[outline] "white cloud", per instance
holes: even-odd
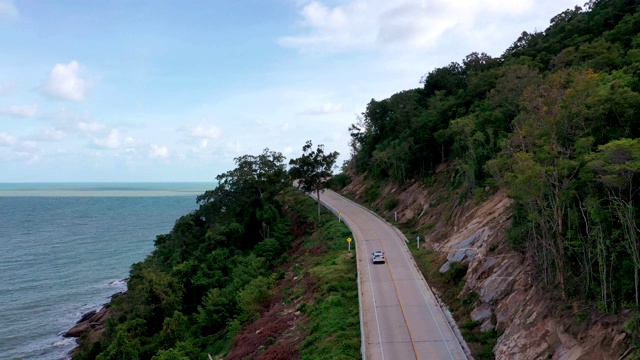
[[[169,149],[165,146],[159,146],[154,144],[150,146],[149,153],[149,157],[152,158],[167,158],[169,155]]]
[[[456,45],[443,43],[443,35],[450,32],[462,38],[471,29],[480,37],[484,36],[491,38],[498,36],[491,24],[510,22],[515,26],[522,26],[518,16],[532,17],[535,9],[552,7],[557,0],[544,0],[536,3],[532,0],[513,1],[509,0],[349,0],[332,7],[326,5],[320,1],[302,2],[300,12],[299,33],[281,38],[277,41],[283,46],[297,48],[302,51],[329,52],[358,50],[372,48],[395,50],[399,48],[405,51],[426,51],[440,45]],[[524,30],[533,30],[521,28],[515,35]]]
[[[13,0],[0,0],[0,17],[3,17],[11,19],[17,19],[19,16],[19,12],[17,8],[15,6]]]
[[[5,115],[24,118],[29,118],[34,117],[37,113],[38,107],[35,103],[30,105],[15,105],[3,108],[0,108],[0,115]]]
[[[67,64],[56,64],[49,75],[47,83],[43,86],[42,91],[45,95],[58,99],[76,101],[83,101],[85,97],[85,93],[88,88],[88,84],[78,76],[82,68],[78,62],[74,60]]]
[[[16,144],[17,140],[16,138],[5,132],[0,132],[0,146],[12,146]]]
[[[465,17],[465,13],[458,13],[457,17],[450,16],[450,10],[441,4],[434,2],[424,3],[409,2],[393,8],[379,15],[379,25],[377,31],[376,42],[383,46],[392,47],[396,47],[400,46],[412,49],[428,49],[434,47],[443,33],[452,28]]]
[[[59,141],[63,140],[66,136],[66,132],[56,129],[43,129],[45,130],[40,130],[33,133],[30,137],[31,138],[42,141]]]
[[[188,137],[196,138],[211,139],[219,139],[222,135],[222,130],[216,126],[211,124],[201,123],[197,125],[188,125],[182,128]]]
[[[115,149],[119,148],[122,144],[120,132],[116,129],[112,129],[106,137],[102,138],[94,138],[93,143],[98,146],[104,148],[111,149]]]
[[[96,133],[104,131],[107,127],[103,124],[99,123],[95,121],[85,122],[87,121],[78,121],[75,125],[75,127],[79,130],[83,132],[90,133]]]
[[[318,28],[339,30],[345,28],[348,24],[348,20],[344,9],[338,7],[331,9],[324,5],[316,1],[313,1],[302,8],[302,14],[307,25]]]
[[[71,111],[65,108],[62,108],[55,111],[46,113],[41,116],[41,118],[53,124],[54,128],[70,134],[74,133],[78,133],[82,136],[91,138],[100,136],[106,134],[111,130],[104,124],[96,121],[92,117],[88,112],[77,112]]]
[[[298,113],[298,115],[319,115],[342,112],[344,106],[341,104],[326,103],[321,106],[307,109]]]
[[[115,156],[123,156],[121,155],[129,156],[139,154],[138,149],[147,145],[143,142],[137,140],[130,136],[124,137],[118,129],[111,129],[108,135],[101,138],[93,138],[93,145],[99,148],[106,149],[115,151],[111,154]]]
[[[375,32],[370,32],[375,29],[374,20],[368,17],[374,11],[371,6],[376,7],[374,3],[383,1],[377,0],[368,2],[364,0],[354,0],[343,5],[330,8],[316,0],[304,5],[300,12],[302,19],[299,23],[300,27],[308,29],[308,34],[283,37],[277,41],[283,46],[298,48],[304,51],[332,51],[350,48],[358,48],[369,45],[375,38]]]

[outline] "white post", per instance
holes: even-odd
[[[394,215],[395,222],[397,222],[397,210],[396,212],[395,210]]]
[[[416,237],[417,243],[417,250],[419,250],[419,241],[420,237],[418,236]]]
[[[350,253],[350,246],[351,242],[348,242],[348,250]]]

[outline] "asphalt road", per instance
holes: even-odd
[[[468,359],[447,318],[417,267],[407,247],[411,245],[416,246],[415,242],[407,244],[404,236],[394,227],[370,211],[327,189],[320,196],[321,202],[335,213],[341,212],[340,216],[349,226],[355,238],[355,245],[358,263],[363,349],[365,359],[370,360],[384,359],[391,360],[420,359]],[[372,264],[371,253],[377,250],[385,251],[386,264]]]

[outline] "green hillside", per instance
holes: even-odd
[[[109,308],[115,314],[107,320],[104,330],[86,332],[80,340],[73,359],[156,359],[206,359],[210,356],[228,359],[298,359],[360,359],[360,333],[355,256],[345,251],[344,240],[352,235],[344,224],[326,212],[319,220],[316,202],[291,185],[283,155],[267,150],[258,156],[246,155],[236,159],[236,168],[218,176],[218,186],[198,197],[199,208],[177,220],[171,232],[157,237],[154,250],[145,260],[132,266],[127,292],[113,299]]]
[[[559,289],[562,299],[575,299],[597,305],[603,312],[616,313],[626,309],[637,309],[640,302],[640,110],[640,1],[598,0],[554,16],[547,30],[532,33],[524,32],[498,59],[475,51],[462,60],[431,71],[421,79],[422,87],[399,92],[384,100],[371,99],[365,111],[350,128],[353,157],[348,165],[352,173],[363,174],[372,182],[392,181],[400,184],[417,180],[429,183],[438,165],[446,163],[452,172],[449,186],[459,190],[460,197],[480,200],[505,187],[514,201],[512,224],[507,236],[510,246],[524,254],[536,264],[537,276],[549,288]],[[637,337],[638,322],[629,326]]]

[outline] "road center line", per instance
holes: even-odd
[[[403,304],[402,300],[400,296],[391,266],[389,266],[389,261],[390,260],[386,259],[386,264],[391,275],[391,280],[394,286],[399,304],[403,315],[404,320],[408,330],[411,341],[412,347],[414,351],[414,355],[416,359],[420,359],[418,351],[416,347],[416,343],[411,330]],[[374,228],[373,231],[378,239],[383,250],[387,254],[388,254],[385,248],[383,243],[380,238],[379,234]]]

